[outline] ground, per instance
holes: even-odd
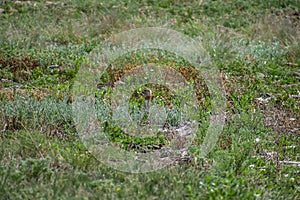
[[[299,87],[300,71],[300,2],[295,0],[249,1],[189,0],[116,1],[76,0],[51,1],[34,0],[30,1],[0,1],[0,144],[0,199],[85,199],[89,198],[114,199],[300,199],[300,91]],[[156,27],[168,28],[180,32],[202,44],[220,74],[226,101],[226,116],[225,125],[213,150],[205,158],[199,157],[199,150],[205,131],[205,120],[210,111],[210,100],[205,84],[194,67],[183,59],[165,51],[139,52],[128,54],[116,61],[99,80],[95,95],[101,103],[96,106],[110,105],[111,99],[106,96],[125,73],[148,62],[155,62],[179,71],[187,80],[195,85],[194,89],[201,111],[204,126],[193,140],[189,150],[184,152],[187,156],[180,158],[170,166],[148,173],[127,173],[113,169],[94,156],[79,138],[72,114],[72,88],[78,72],[86,61],[89,53],[101,43],[115,34],[135,28]],[[176,126],[177,113],[171,113],[166,125],[171,125],[166,134],[160,133],[142,140],[138,137],[126,134],[107,122],[106,133],[112,143],[128,151],[154,151],[170,143],[170,130]],[[163,105],[171,109],[180,105],[175,94],[166,87],[148,84],[135,89],[130,99],[131,109],[145,105],[144,91],[150,90],[158,105]],[[99,119],[109,119],[109,112],[99,114]],[[137,115],[143,124],[148,114],[143,113],[143,117]],[[112,66],[120,66],[116,70]]]

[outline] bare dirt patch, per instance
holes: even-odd
[[[13,74],[13,81],[19,82],[17,81],[22,80],[26,81],[29,79],[30,75],[30,71],[34,69],[39,66],[40,66],[40,62],[37,60],[29,57],[15,58],[17,57],[12,58],[0,57],[0,70],[6,68]]]

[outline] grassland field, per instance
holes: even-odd
[[[22,1],[0,0],[0,199],[219,199],[300,199],[300,0],[255,0],[251,1],[241,0],[140,0],[136,1],[96,0],[40,0]],[[116,170],[97,159],[87,148],[78,136],[72,112],[72,88],[78,73],[92,51],[103,42],[115,34],[133,29],[147,27],[160,27],[174,30],[185,35],[202,44],[220,74],[226,102],[226,118],[224,127],[213,150],[204,158],[199,156],[199,146],[203,141],[204,127],[194,139],[188,151],[188,158],[161,169],[146,173],[128,173]],[[197,70],[185,60],[165,51],[151,51],[128,54],[116,61],[115,65],[122,66],[117,71],[110,68],[100,79],[96,96],[100,102],[109,102],[105,95],[110,93],[112,89],[110,84],[117,81],[125,73],[146,62],[167,65],[177,70],[192,83],[197,83],[202,86],[194,88],[200,106],[203,119],[209,115],[210,99],[203,81],[197,75]],[[125,134],[116,127],[108,125],[105,130],[111,142],[128,151],[139,151],[137,147],[150,146],[150,152],[154,147],[167,145],[169,141],[164,134],[143,139]],[[179,100],[168,88],[149,84],[137,88],[130,98],[131,109],[140,108],[146,100],[141,95],[145,88],[150,88],[157,100],[157,104],[173,108],[179,105]],[[99,119],[104,120],[109,119],[109,110],[105,110],[103,106],[110,104],[100,104]],[[175,126],[178,113],[170,113],[167,123]],[[143,122],[147,119],[147,115],[135,114]]]

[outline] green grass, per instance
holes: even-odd
[[[196,1],[162,0],[123,1],[69,0],[48,2],[38,0],[18,3],[11,1],[0,1],[0,185],[0,199],[184,199],[300,199],[300,159],[299,126],[300,122],[299,77],[295,73],[300,67],[299,1],[294,0],[284,1],[279,0],[265,1]],[[199,157],[200,151],[199,146],[202,142],[207,126],[206,118],[210,110],[210,99],[205,86],[195,88],[201,110],[198,116],[203,118],[201,126],[189,148],[190,159],[156,171],[139,174],[134,174],[117,171],[96,159],[79,138],[72,113],[72,98],[71,89],[76,75],[89,53],[112,34],[132,29],[133,28],[160,26],[176,30],[202,43],[214,63],[221,73],[226,97],[226,122],[217,144],[206,158]],[[170,66],[180,72],[191,83],[203,83],[196,70],[181,58],[156,49],[128,54],[114,62],[121,67],[116,70],[109,69],[99,80],[99,84],[117,80],[119,76],[137,66],[148,62]],[[136,88],[130,99],[132,114],[142,122],[147,121],[147,114],[140,112],[145,100],[139,94],[146,87],[151,88],[156,98],[155,104],[168,106],[172,103],[180,108],[180,102],[175,94],[166,88],[149,84]],[[111,142],[125,149],[132,150],[130,146],[164,145],[168,143],[164,134],[159,133],[155,136],[143,138],[124,133],[116,126],[106,123],[106,133]],[[98,118],[111,123],[110,97],[111,87],[105,87],[96,93],[97,105]],[[178,112],[168,113],[170,123],[179,117]],[[58,65],[59,69],[50,69],[50,65]]]

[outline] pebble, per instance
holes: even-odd
[[[259,73],[256,75],[260,78],[265,78],[265,74],[261,73]]]

